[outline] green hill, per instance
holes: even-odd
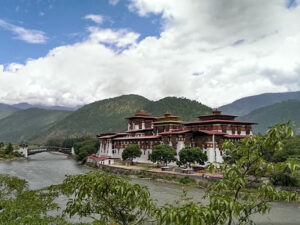
[[[135,95],[124,95],[119,97],[102,100],[87,105],[74,112],[62,120],[56,123],[37,137],[31,140],[35,142],[44,142],[48,139],[56,137],[77,136],[87,135],[94,136],[99,133],[122,131],[127,129],[127,122],[124,118],[131,116],[140,110],[143,109],[155,116],[160,116],[167,111],[172,113],[181,117],[182,120],[194,120],[196,116],[211,112],[210,108],[198,102],[183,98],[169,97],[156,101],[151,101],[141,96]]]
[[[239,119],[249,121],[253,121],[259,123],[259,125],[254,126],[254,129],[255,133],[264,133],[268,128],[270,126],[290,120],[297,124],[298,125],[300,125],[300,100],[289,100],[282,102],[278,103],[268,106],[257,109],[246,115],[241,117],[239,117]]]
[[[0,103],[0,121],[3,117],[4,118],[8,116],[17,111],[19,111],[19,109],[15,107],[5,104]]]
[[[32,136],[36,136],[54,123],[62,119],[72,112],[64,111],[52,110],[38,109],[32,108],[34,109],[29,109],[16,112],[0,120],[0,141],[4,141],[8,142],[9,141],[15,143],[24,141],[28,141]]]
[[[259,108],[277,103],[291,99],[300,99],[300,91],[296,92],[274,93],[268,93],[242,98],[237,100],[232,103],[222,106],[219,109],[225,114],[232,114],[238,116],[242,116],[247,114],[254,110]]]

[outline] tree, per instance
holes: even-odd
[[[83,139],[78,139],[78,141],[75,141],[74,144],[75,151],[76,157],[77,160],[83,162],[81,163],[85,163],[87,156],[93,154],[97,152],[99,148],[99,142],[97,139],[93,138],[87,138]]]
[[[11,154],[13,151],[13,147],[11,143],[9,143],[6,148],[5,150],[5,154]]]
[[[171,147],[171,146],[163,144],[159,145],[158,145],[153,148],[152,152],[149,156],[149,160],[150,160],[155,163],[156,162],[163,163],[166,165],[171,162],[174,161],[176,161],[176,150]]]
[[[123,150],[122,155],[122,159],[125,160],[129,160],[131,163],[132,164],[134,158],[139,157],[141,156],[142,152],[139,147],[139,146],[135,144],[131,144],[129,145]]]
[[[28,189],[27,181],[12,176],[4,175],[0,175],[0,224],[12,225],[33,224],[31,225],[50,224],[68,224],[61,217],[57,216],[52,216],[48,215],[48,212],[58,209],[58,207],[54,200],[57,196],[56,193],[45,189],[43,190],[35,190],[33,191]]]
[[[113,224],[132,225],[143,224],[146,220],[152,216],[156,207],[153,201],[150,197],[150,194],[147,188],[136,184],[132,184],[123,178],[113,175],[94,171],[85,174],[69,176],[65,179],[61,188],[63,194],[71,197],[68,201],[67,206],[64,212],[72,216],[77,215],[81,217],[90,217],[94,220],[94,224]]]
[[[207,161],[207,157],[205,153],[203,152],[201,148],[195,147],[197,148],[191,147],[186,147],[179,152],[179,164],[182,165],[188,165],[190,168],[192,162],[193,163],[197,163],[202,165]]]
[[[205,205],[188,201],[173,205],[167,205],[157,211],[158,225],[167,225],[172,224],[176,225],[183,224],[203,224],[210,225],[212,224],[219,225],[223,224],[232,225],[234,220],[238,224],[255,224],[251,219],[251,215],[257,213],[264,214],[270,211],[271,207],[270,202],[278,200],[281,201],[294,201],[298,199],[297,194],[293,192],[277,190],[270,182],[262,182],[262,178],[266,176],[276,169],[272,163],[265,161],[263,153],[268,150],[273,151],[280,151],[282,147],[282,141],[287,138],[293,136],[293,132],[288,123],[277,125],[269,129],[268,133],[264,136],[252,136],[235,143],[227,141],[223,144],[223,149],[227,149],[227,156],[233,155],[236,160],[233,164],[225,163],[220,169],[223,173],[223,178],[216,182],[210,185],[206,192],[205,197],[210,204]],[[286,164],[284,168],[294,171],[298,168],[294,165]],[[252,192],[247,191],[254,185],[256,186],[256,191]]]

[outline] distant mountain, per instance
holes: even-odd
[[[15,112],[19,111],[19,109],[10,105],[5,104],[1,104],[0,102],[0,119],[4,118],[10,115]]]
[[[278,103],[257,109],[244,116],[241,116],[239,119],[243,120],[256,122],[260,124],[255,126],[254,125],[254,129],[255,133],[262,133],[262,134],[267,131],[268,127],[273,125],[291,120],[292,121],[299,126],[300,124],[300,100],[289,100],[282,102]]]
[[[239,99],[230,104],[225,105],[219,108],[224,114],[231,114],[239,116],[242,116],[247,114],[256,109],[276,103],[284,101],[291,99],[300,99],[300,91],[296,92],[274,93],[268,93],[252,96],[247,97]]]
[[[124,95],[119,97],[102,100],[84,106],[78,110],[72,113],[62,120],[57,122],[48,129],[42,132],[39,136],[31,140],[35,142],[43,142],[50,138],[57,137],[76,136],[87,135],[94,136],[99,133],[106,132],[113,132],[127,130],[127,122],[125,118],[133,115],[140,110],[143,109],[155,116],[160,116],[167,111],[171,112],[175,115],[181,116],[181,120],[195,120],[197,116],[210,113],[212,109],[198,102],[183,98],[169,97],[156,101],[151,101],[141,96],[135,95]]]
[[[81,107],[81,106],[70,107],[60,106],[54,106],[38,105],[33,105],[26,103],[20,103],[12,105],[14,107],[19,109],[24,110],[32,108],[36,108],[52,110],[61,110],[70,111],[74,111]]]
[[[11,115],[0,120],[0,141],[11,142],[15,143],[30,140],[31,137],[39,135],[42,132],[54,123],[64,118],[72,112],[67,111],[49,110],[42,109],[38,109],[34,108],[35,109],[30,109],[18,111],[12,114]]]

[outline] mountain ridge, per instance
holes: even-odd
[[[0,124],[7,132],[0,132],[0,141],[9,141],[7,140],[18,142],[23,141],[27,141],[31,143],[43,143],[52,138],[86,136],[94,136],[99,133],[104,132],[115,132],[127,129],[127,123],[125,118],[133,115],[142,109],[143,109],[154,116],[160,116],[168,111],[175,115],[181,116],[181,120],[195,120],[198,115],[211,113],[211,108],[196,101],[184,98],[168,97],[156,101],[152,101],[142,96],[136,95],[123,95],[113,98],[105,99],[88,104],[73,112],[63,111],[65,116],[52,123],[48,123],[43,126],[37,126],[40,132],[35,132],[30,127],[31,133],[27,132],[25,128],[19,129],[16,135],[10,132],[11,129],[9,123],[11,124],[13,118],[21,123],[17,116],[23,117],[24,111],[20,111],[19,114],[13,115],[7,118],[0,120]],[[28,133],[24,138],[20,132],[22,129]],[[25,111],[26,116],[25,117],[27,121],[28,119],[27,111]],[[43,120],[42,116],[36,119],[44,121]],[[31,121],[36,124],[36,120]],[[9,135],[14,137],[9,139]],[[13,130],[16,130],[16,125]],[[10,121],[10,123],[4,121]]]
[[[15,112],[19,111],[19,109],[10,105],[2,103],[0,103],[0,121],[3,117],[4,118],[10,115]]]
[[[54,123],[60,120],[70,113],[69,111],[50,110],[34,108],[30,108],[32,109],[21,110],[14,113],[0,120],[0,127],[3,129],[0,129],[0,141],[18,142],[19,143],[24,141],[27,142],[31,136],[38,134]]]
[[[220,110],[225,114],[232,114],[238,116],[243,116],[247,114],[256,109],[273,104],[291,99],[300,99],[300,90],[295,92],[269,93],[265,93],[241,98],[229,104],[224,105],[218,108]]]
[[[272,126],[278,123],[281,123],[289,121],[289,120],[299,126],[300,124],[300,100],[292,99],[289,100],[277,103],[263,107],[257,109],[244,116],[239,117],[239,119],[244,120],[254,121],[258,123],[258,125],[254,126],[254,129],[255,133],[262,133],[262,134],[266,132],[269,126]],[[299,133],[299,129],[297,129],[297,133]]]

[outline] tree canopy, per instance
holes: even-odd
[[[186,147],[179,152],[179,164],[182,165],[186,165],[190,166],[192,162],[193,163],[197,163],[202,165],[207,161],[207,157],[206,155],[201,148],[195,147]]]
[[[13,147],[11,143],[9,143],[6,148],[5,150],[5,154],[11,154],[13,151]]]
[[[13,225],[19,225],[28,224],[32,225],[49,224],[67,224],[62,217],[58,216],[51,216],[48,214],[50,210],[51,211],[58,209],[58,207],[54,200],[57,196],[56,193],[45,190],[37,190],[33,191],[28,189],[28,185],[26,181],[13,176],[3,175],[0,174],[0,224]]]
[[[176,161],[176,154],[177,154],[175,149],[168,145],[162,144],[154,147],[153,148],[152,152],[149,156],[149,160],[150,160],[155,163],[156,162],[163,163],[166,165],[171,162],[174,161]]]
[[[81,217],[91,217],[98,224],[118,224],[127,225],[142,224],[153,215],[155,207],[154,201],[150,198],[150,194],[147,188],[136,184],[132,184],[128,181],[120,177],[99,172],[91,172],[80,175],[68,176],[63,183],[62,188],[62,193],[70,197],[65,212],[71,216],[77,215]]]
[[[137,144],[132,144],[128,145],[123,151],[122,154],[122,159],[125,160],[129,160],[132,164],[133,159],[137,157],[140,157],[142,153],[142,152]]]

